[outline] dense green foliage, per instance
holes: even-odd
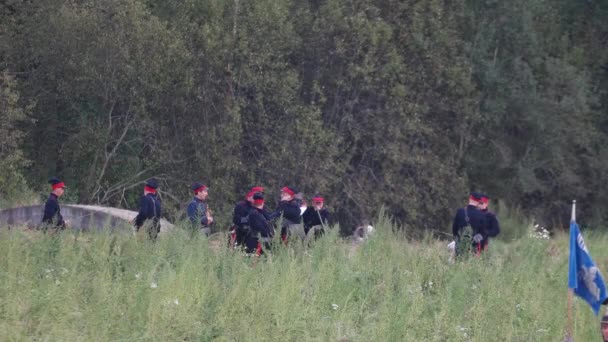
[[[567,237],[564,233],[551,240],[535,239],[526,235],[508,244],[493,240],[489,254],[450,265],[445,244],[427,237],[421,241],[409,241],[393,233],[387,222],[379,222],[375,235],[357,248],[337,236],[335,230],[307,251],[281,248],[270,258],[261,258],[254,267],[252,259],[230,251],[205,239],[189,239],[184,230],[176,230],[162,236],[156,244],[117,233],[44,235],[16,230],[0,229],[0,334],[5,340],[94,341],[122,340],[167,341],[473,341],[561,341],[566,327],[567,267]],[[599,341],[599,322],[585,302],[576,298],[574,308],[574,341]],[[603,248],[608,242],[606,235],[586,236],[589,248],[600,269],[608,267],[608,252]]]
[[[0,113],[3,114],[0,120],[0,207],[9,198],[13,200],[21,198],[20,192],[27,188],[23,174],[23,170],[28,164],[21,148],[25,134],[18,127],[18,123],[26,119],[26,114],[29,107],[23,108],[19,106],[19,96],[15,89],[15,82],[12,76],[6,74],[0,74]]]
[[[275,189],[287,183],[299,186],[307,195],[322,191],[346,228],[375,215],[382,204],[403,226],[444,230],[455,207],[460,206],[468,190],[482,190],[548,223],[560,223],[572,198],[584,204],[581,217],[593,226],[607,221],[608,177],[608,5],[606,1],[542,0],[485,1],[259,0],[253,1],[181,0],[11,0],[0,3],[0,71],[3,75],[0,97],[0,134],[1,152],[0,193],[7,196],[4,186],[24,177],[36,191],[42,190],[48,175],[59,175],[71,185],[69,200],[134,208],[142,180],[154,175],[162,180],[162,195],[168,215],[172,217],[188,198],[188,183],[201,179],[211,184],[211,205],[218,212],[227,212],[246,187],[255,183]]]

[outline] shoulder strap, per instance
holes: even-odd
[[[468,226],[469,224],[470,226],[470,219],[469,219],[467,207],[464,207],[465,219],[465,220]]]
[[[154,218],[158,217],[157,216],[156,207],[156,202],[153,197],[154,196],[149,196],[149,198],[152,202],[153,210],[154,214]]]

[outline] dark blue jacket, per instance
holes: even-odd
[[[208,219],[206,214],[207,212],[207,207],[206,203],[195,197],[189,204],[187,209],[187,213],[190,221],[195,228],[208,226]]]
[[[135,219],[135,225],[138,229],[143,225],[146,220],[150,219],[154,220],[154,224],[156,225],[160,223],[161,211],[161,203],[156,194],[148,194],[140,198],[139,208],[140,208],[139,212]]]
[[[259,209],[252,206],[249,215],[249,223],[251,230],[255,233],[260,233],[261,237],[271,237],[275,234],[267,218],[267,212],[263,209]]]
[[[51,193],[48,198],[45,204],[43,217],[42,219],[42,223],[54,225],[61,228],[65,228],[65,222],[61,214],[59,205],[58,198],[55,194]]]
[[[482,211],[486,214],[487,221],[487,225],[488,225],[486,230],[489,237],[496,237],[500,232],[500,227],[495,213],[485,210],[486,211]]]
[[[487,218],[485,213],[481,211],[476,207],[469,204],[466,208],[460,208],[457,212],[454,219],[452,229],[454,237],[459,237],[462,229],[467,225],[465,217],[465,209],[468,215],[470,224],[473,231],[473,235],[477,234],[481,234],[485,240],[488,236],[487,231]]]
[[[297,201],[294,200],[290,201],[282,201],[280,202],[276,212],[277,216],[283,215],[283,219],[287,221],[288,224],[297,224],[302,223],[301,210],[299,205]]]
[[[233,214],[233,224],[241,228],[244,226],[249,224],[248,219],[249,221],[249,211],[253,208],[250,202],[246,201],[247,200],[243,200],[238,202],[235,206]]]
[[[324,206],[318,213],[313,206],[309,206],[302,215],[303,222],[306,229],[318,225],[328,225],[330,216],[329,212]]]

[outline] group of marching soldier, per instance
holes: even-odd
[[[233,215],[233,224],[230,230],[230,247],[243,248],[249,253],[255,253],[259,255],[270,248],[270,244],[274,236],[274,224],[279,223],[281,241],[286,244],[289,238],[293,236],[305,240],[318,237],[323,234],[329,223],[330,215],[324,204],[324,198],[317,194],[311,199],[312,205],[308,206],[297,188],[288,185],[280,189],[280,201],[275,211],[270,211],[265,207],[264,194],[264,187],[256,186],[249,189],[243,200],[236,204]],[[160,231],[161,202],[157,195],[158,183],[155,179],[148,179],[144,185],[143,194],[139,202],[139,214],[131,221],[137,232],[145,225],[150,238],[154,240]],[[205,184],[197,182],[191,185],[193,197],[187,208],[186,212],[193,231],[208,236],[214,221],[212,213],[207,204],[208,188]],[[45,205],[42,223],[46,226],[53,226],[64,230],[66,223],[61,214],[58,200],[64,193],[65,183],[53,176],[49,181],[52,191]]]
[[[251,187],[242,200],[237,203],[234,209],[230,238],[230,245],[245,248],[247,252],[260,254],[269,247],[274,237],[274,226],[277,222],[280,229],[280,239],[285,243],[293,236],[304,240],[321,236],[329,222],[329,213],[324,204],[324,198],[318,195],[312,197],[312,206],[308,206],[296,187],[286,186],[280,189],[280,201],[275,211],[270,211],[265,207],[264,188],[260,186]],[[457,246],[465,244],[478,254],[487,249],[489,239],[498,235],[500,230],[497,218],[492,212],[488,211],[489,197],[483,193],[471,192],[467,206],[458,210],[453,222],[452,231]],[[139,202],[139,213],[132,222],[138,232],[148,221],[150,239],[155,239],[160,230],[161,202],[157,195],[158,183],[155,179],[150,179],[145,182],[144,193]],[[187,208],[187,214],[193,231],[209,236],[214,220],[206,202],[208,195],[208,188],[205,184],[198,182],[192,184],[193,198]],[[65,184],[56,177],[49,180],[52,190],[44,209],[43,223],[51,224],[61,228],[65,228],[65,222],[62,217],[57,199],[63,195]]]
[[[280,201],[276,211],[270,211],[265,207],[264,188],[260,186],[254,186],[248,190],[243,200],[239,201],[234,208],[232,224],[230,231],[230,246],[243,248],[249,253],[262,254],[264,250],[268,250],[274,237],[274,222],[279,218],[280,226],[280,238],[285,244],[290,236],[297,236],[303,240],[323,234],[325,228],[329,223],[329,212],[324,206],[324,198],[318,195],[312,197],[312,206],[306,206],[304,200],[299,197],[299,192],[295,187],[285,186],[280,191]],[[196,183],[192,185],[194,196],[187,209],[188,216],[193,228],[205,235],[209,235],[213,218],[205,202],[208,189],[203,183]]]

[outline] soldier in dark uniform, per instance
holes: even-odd
[[[240,247],[245,246],[245,241],[250,232],[249,219],[249,213],[253,207],[253,197],[256,192],[263,194],[264,192],[264,188],[260,186],[253,186],[245,196],[245,199],[238,202],[235,206],[233,214],[233,226],[231,229],[230,246],[233,247],[239,246]]]
[[[270,250],[272,238],[273,238],[274,232],[267,218],[267,214],[264,208],[264,197],[263,193],[257,192],[253,196],[252,207],[249,213],[249,218],[248,222],[250,227],[250,231],[246,239],[246,252],[249,254],[254,253],[258,256]]]
[[[188,217],[191,223],[193,231],[200,231],[204,235],[208,237],[211,231],[210,225],[214,222],[206,201],[208,194],[208,187],[202,183],[196,182],[191,187],[194,193],[194,196],[192,200],[189,204],[187,210]]]
[[[303,222],[306,235],[312,234],[316,238],[324,234],[326,225],[328,227],[330,214],[326,207],[324,207],[324,198],[319,195],[315,195],[312,199],[312,206],[308,206],[302,215]]]
[[[458,209],[454,219],[452,228],[453,234],[456,239],[456,245],[458,246],[461,241],[464,237],[463,234],[467,226],[470,226],[472,230],[471,236],[472,244],[472,249],[478,253],[480,253],[482,248],[482,242],[487,234],[486,230],[487,226],[487,219],[485,213],[484,213],[478,209],[479,203],[481,201],[482,195],[477,192],[472,192],[469,197],[469,204],[464,208]],[[457,255],[458,253],[458,247],[457,249]]]
[[[305,237],[304,229],[303,229],[301,213],[299,202],[296,200],[295,196],[299,191],[294,187],[288,187],[286,186],[281,189],[281,200],[277,209],[276,213],[271,216],[282,216],[281,233],[281,240],[286,243],[290,235],[295,235],[299,237],[303,240]]]
[[[158,182],[153,178],[145,181],[144,194],[140,199],[139,208],[139,212],[134,221],[137,232],[146,222],[149,226],[149,231],[148,231],[150,239],[155,240],[160,230],[161,204],[160,200],[157,196]]]
[[[62,217],[58,199],[64,194],[65,185],[62,181],[55,177],[48,180],[51,185],[52,191],[49,196],[45,204],[43,216],[42,220],[43,228],[46,231],[50,227],[57,229],[62,230],[66,228],[66,223]]]
[[[487,234],[482,242],[482,249],[485,250],[488,246],[489,238],[493,238],[500,234],[500,228],[499,223],[495,214],[488,210],[489,200],[489,196],[485,194],[482,194],[481,200],[479,204],[479,209],[485,214],[487,219],[487,223],[486,232]]]

